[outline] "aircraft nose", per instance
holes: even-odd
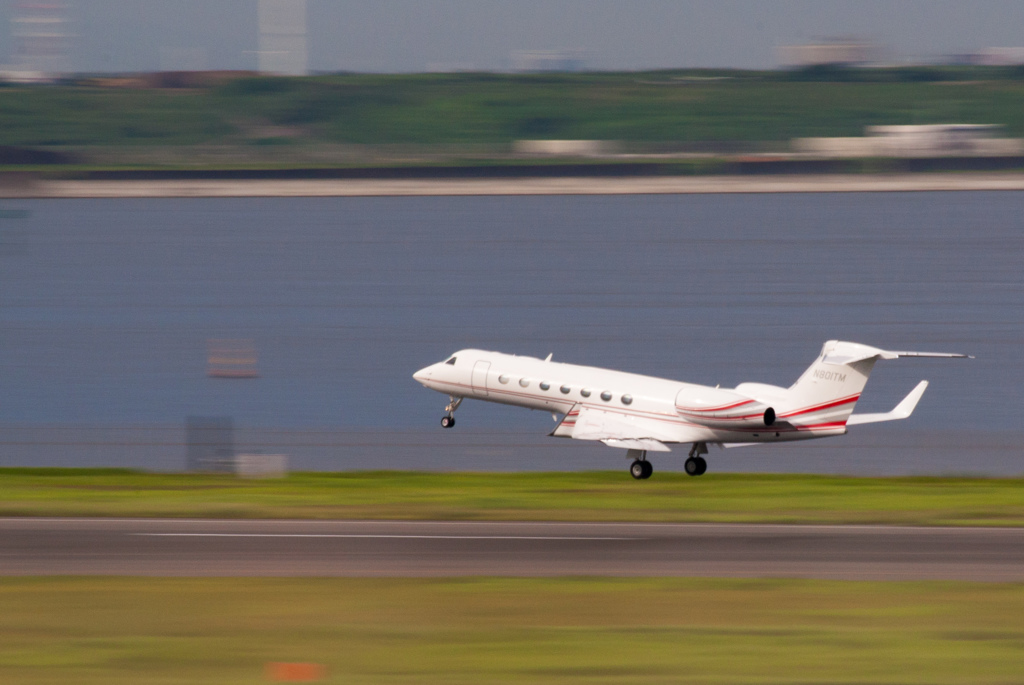
[[[432,374],[432,367],[428,366],[418,371],[413,374],[413,378],[419,383],[424,384],[429,380]]]

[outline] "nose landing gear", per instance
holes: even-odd
[[[462,397],[449,396],[450,402],[445,409],[447,413],[441,420],[442,427],[447,428],[452,428],[455,424],[454,412],[460,405],[463,399]]]
[[[647,451],[643,450],[628,450],[627,457],[635,458],[630,467],[630,474],[635,479],[640,480],[649,478],[653,472],[653,467],[651,463],[646,460]]]

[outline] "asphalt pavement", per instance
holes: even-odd
[[[593,523],[358,521],[300,521],[0,518],[0,575],[267,576],[644,576],[785,577],[866,580],[921,580],[1024,581],[1024,528],[927,528],[923,527]]]

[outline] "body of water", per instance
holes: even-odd
[[[852,428],[848,437],[711,452],[708,470],[806,471],[840,473],[1024,473],[1022,409],[1024,318],[1024,192],[399,198],[51,200],[8,202],[5,208],[29,211],[0,220],[0,465],[112,465],[174,470],[184,466],[184,423],[187,416],[232,417],[239,449],[289,454],[297,469],[412,468],[440,470],[625,468],[624,450],[545,437],[554,424],[548,414],[466,401],[453,431],[438,426],[447,399],[417,385],[410,374],[462,347],[484,348],[728,387],[747,380],[787,386],[813,361],[825,339],[840,338],[891,349],[967,352],[978,359],[879,362],[856,411],[887,411],[922,378],[932,384],[910,420]],[[243,341],[255,355],[259,378],[229,379],[208,376],[212,339]],[[681,469],[685,446],[655,460],[656,469]]]

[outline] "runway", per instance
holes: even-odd
[[[265,576],[648,576],[781,577],[865,580],[923,580],[1024,581],[1024,529],[682,524],[348,521],[258,521],[134,519],[11,519],[0,519],[0,575]]]

